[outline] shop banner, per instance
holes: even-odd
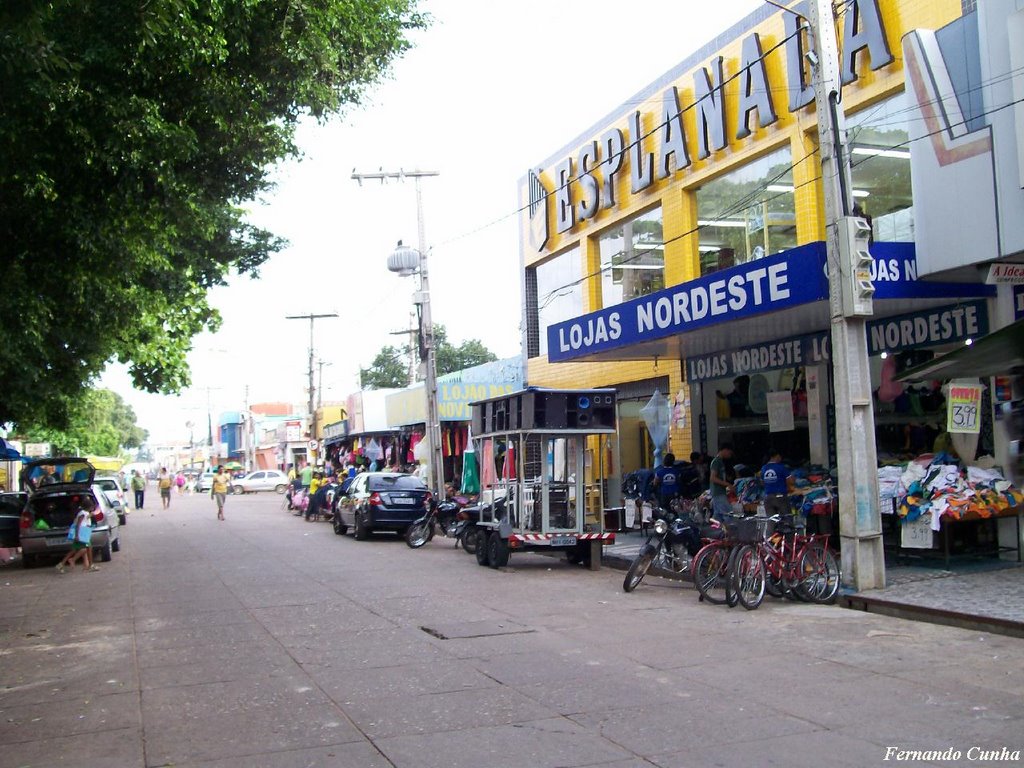
[[[692,383],[716,379],[733,378],[740,375],[823,363],[829,360],[829,335],[826,331],[819,333],[787,338],[775,341],[752,345],[701,356],[690,357],[686,360],[687,382]]]
[[[979,385],[950,384],[947,400],[947,433],[961,433],[976,434],[980,433],[981,413],[981,406],[983,387]]]
[[[925,348],[939,346],[985,335],[989,332],[987,305],[983,299],[946,306],[867,322],[868,346],[869,355],[874,356],[884,352],[892,353],[917,348]]]
[[[772,312],[827,299],[828,289],[825,265],[825,243],[815,242],[710,274],[648,295],[548,326],[548,359],[552,362],[566,361],[694,331],[722,323]],[[871,276],[875,289],[874,300],[951,298],[958,301],[995,296],[996,287],[979,283],[926,282],[918,280],[914,243],[873,243]]]
[[[1013,306],[1013,315],[1014,321],[1018,321],[1024,318],[1024,285],[1013,286],[1012,298]]]
[[[794,427],[793,394],[789,391],[774,391],[767,393],[767,402],[769,422],[769,433],[792,431]]]
[[[824,261],[824,244],[819,242],[803,246],[727,269],[611,307],[548,327],[548,357],[553,362],[692,331],[703,327],[821,300],[827,297],[827,285],[822,268]]]

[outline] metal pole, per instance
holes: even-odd
[[[436,359],[429,295],[429,280],[427,264],[427,251],[420,178],[440,175],[438,171],[403,171],[405,170],[362,174],[353,172],[351,177],[361,185],[364,179],[384,181],[388,179],[403,180],[410,177],[414,179],[416,193],[420,284],[420,290],[416,300],[421,306],[421,333],[426,354],[425,367],[425,383],[427,406],[425,429],[431,466],[437,468],[431,472],[432,488],[438,499],[444,499],[444,470],[437,400]]]
[[[830,311],[835,404],[835,418],[842,567],[844,580],[858,590],[884,587],[885,579],[877,480],[877,459],[865,320],[857,316],[846,316],[843,305],[844,273],[852,268],[841,259],[839,219],[853,210],[848,156],[845,152],[845,119],[840,103],[839,55],[831,0],[811,0],[809,6],[811,30],[817,62],[812,61],[825,206]]]
[[[421,326],[426,354],[425,384],[427,399],[426,429],[434,481],[435,497],[439,500],[444,500],[444,469],[438,404],[436,355],[430,301],[429,275],[422,201],[419,175],[415,179],[420,260],[420,288],[422,305]]]
[[[314,406],[315,401],[314,372],[314,321],[323,318],[338,318],[338,313],[309,314],[305,315],[293,316],[286,316],[286,319],[308,319],[310,327],[309,356],[308,369],[308,400],[307,405],[310,422],[310,440],[315,439],[316,429],[316,414]]]

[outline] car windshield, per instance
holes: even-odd
[[[64,459],[56,458],[51,460],[35,462],[26,467],[22,475],[23,481],[32,488],[38,488],[52,485],[75,484],[87,484],[93,481],[95,469],[86,461],[82,459]]]
[[[96,480],[96,485],[106,491],[115,491],[119,489],[119,487],[115,479],[108,478],[101,478]]]
[[[369,485],[371,490],[426,490],[426,485],[421,479],[411,475],[386,475],[377,477],[371,477]]]

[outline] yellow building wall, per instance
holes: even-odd
[[[521,238],[524,265],[533,266],[574,247],[580,247],[584,313],[602,308],[598,239],[605,230],[659,204],[662,209],[666,286],[677,285],[700,276],[697,225],[696,192],[703,184],[771,151],[788,146],[792,155],[798,245],[824,239],[824,209],[814,104],[790,114],[782,10],[762,23],[745,31],[697,66],[709,68],[714,55],[724,56],[723,76],[727,80],[738,72],[743,39],[755,31],[760,34],[777,122],[760,129],[755,116],[750,137],[735,139],[739,77],[725,85],[727,147],[697,161],[697,132],[693,74],[697,67],[661,87],[642,104],[623,104],[620,116],[570,149],[574,162],[583,143],[598,139],[609,128],[621,128],[626,135],[627,152],[633,138],[629,118],[635,110],[641,111],[646,138],[642,149],[657,158],[662,95],[671,84],[678,88],[691,164],[637,194],[631,194],[630,166],[634,158],[628,157],[619,173],[616,186],[616,206],[560,234],[555,230],[554,205],[549,205],[549,241],[539,253],[530,247],[528,215],[521,215]],[[961,16],[960,0],[878,0],[893,62],[878,71],[871,71],[866,50],[857,55],[857,81],[843,88],[843,105],[848,115],[904,90],[901,39],[908,32],[916,28],[936,29]],[[544,356],[527,360],[527,381],[530,385],[564,388],[597,387],[669,375],[671,401],[684,387],[679,359],[599,363],[550,363]],[[687,456],[691,449],[692,424],[689,412],[681,429],[673,424],[670,439],[671,450],[679,457]],[[565,157],[554,157],[539,172],[548,190],[556,189],[552,171]],[[525,179],[519,189],[520,204],[525,208],[529,200]],[[578,204],[582,192],[576,187],[573,201]],[[600,169],[594,174],[602,181]]]

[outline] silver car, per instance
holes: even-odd
[[[95,479],[95,485],[101,488],[107,499],[116,512],[120,525],[125,525],[127,522],[128,505],[125,493],[122,489],[116,477],[104,476],[100,476]]]
[[[273,491],[282,495],[287,488],[289,483],[287,475],[277,470],[258,470],[241,478],[233,479],[230,484],[231,491],[235,494],[251,493],[261,491]]]
[[[101,487],[95,484],[95,469],[85,459],[74,457],[37,459],[25,465],[21,473],[22,484],[29,492],[29,498],[20,519],[20,540],[23,567],[30,567],[43,557],[64,555],[72,546],[66,535],[82,505],[83,496],[92,496],[96,506],[92,514],[91,545],[95,555],[105,562],[112,560],[112,553],[120,550],[119,523],[117,514]]]

